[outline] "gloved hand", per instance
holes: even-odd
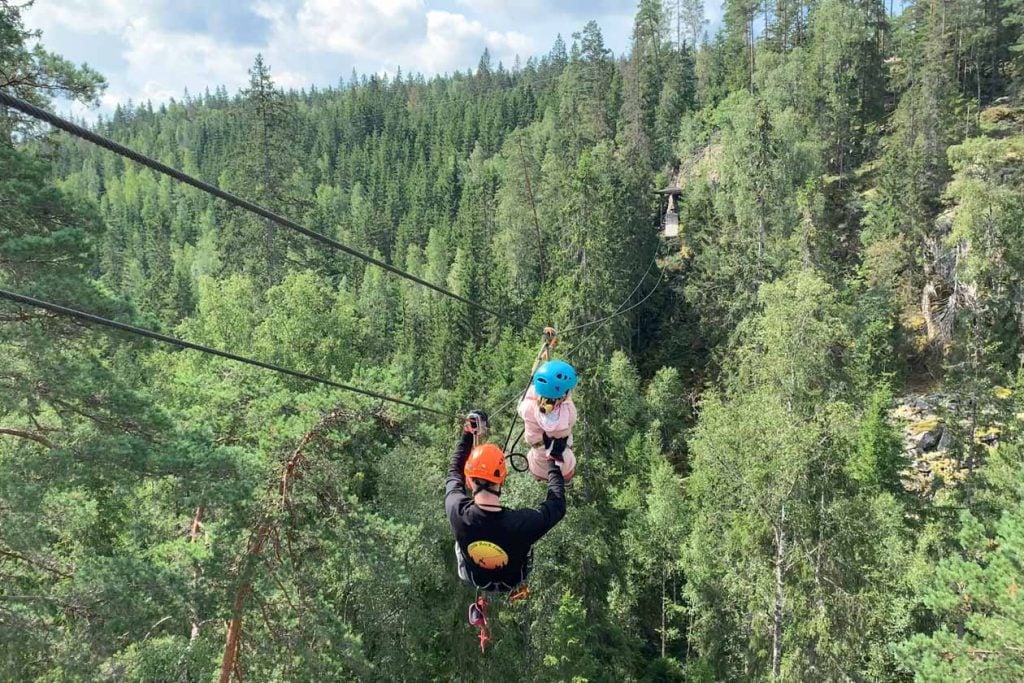
[[[470,412],[467,416],[464,428],[464,432],[473,434],[479,437],[485,436],[489,429],[489,422],[487,413],[483,410],[475,409]]]
[[[564,438],[552,439],[552,444],[549,453],[554,460],[560,463],[563,461],[564,453],[568,443],[568,437],[562,437]]]

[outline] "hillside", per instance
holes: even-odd
[[[0,106],[0,288],[294,371],[290,375],[97,327],[39,307],[0,302],[0,656],[4,680],[355,680],[694,681],[751,680],[1019,680],[1024,674],[1024,629],[1018,599],[1024,518],[1024,111],[1021,3],[909,3],[895,16],[882,2],[726,3],[723,30],[697,44],[704,21],[695,4],[640,0],[629,54],[613,57],[594,21],[513,71],[483,55],[475,70],[443,76],[361,76],[335,88],[284,92],[261,57],[252,65],[247,89],[120,107],[91,130],[153,159],[258,204],[325,237],[319,241]],[[537,544],[528,600],[494,607],[494,641],[482,656],[464,614],[474,592],[457,579],[442,486],[462,415],[474,407],[492,412],[493,442],[506,447],[519,431],[513,404],[528,383],[544,325],[561,332],[555,352],[577,368],[575,447],[580,466],[567,492],[568,516]],[[32,47],[17,5],[0,0],[0,90],[52,110],[55,98],[93,102],[103,77]],[[513,471],[501,498],[510,508],[537,504],[544,485]],[[678,182],[678,238],[663,235],[660,189]],[[402,272],[395,274],[328,245],[332,240]]]

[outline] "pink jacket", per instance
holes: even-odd
[[[577,410],[570,396],[553,411],[547,414],[542,414],[537,404],[538,396],[531,385],[518,407],[518,414],[523,418],[525,427],[525,440],[532,446],[542,443],[544,433],[555,439],[569,437],[568,445],[572,446],[572,431],[577,419]]]

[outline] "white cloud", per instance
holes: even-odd
[[[59,28],[70,28],[82,33],[117,33],[140,15],[139,11],[145,5],[141,3],[131,3],[121,0],[51,0],[37,3],[26,12],[26,18],[30,23],[46,32]]]
[[[230,89],[241,87],[247,80],[246,68],[255,57],[256,49],[235,47],[218,43],[213,37],[208,35],[167,32],[152,26],[146,18],[132,24],[122,34],[126,44],[123,56],[127,62],[127,78],[138,87],[137,99],[161,101],[180,96],[188,84],[225,85]]]
[[[129,99],[158,103],[182,95],[186,88],[195,93],[224,84],[232,92],[247,83],[247,70],[258,51],[263,53],[278,84],[289,89],[336,83],[354,70],[360,73],[422,72],[427,75],[475,68],[482,51],[487,47],[494,63],[501,61],[510,67],[516,55],[524,59],[547,52],[559,32],[567,39],[591,18],[598,19],[608,46],[619,54],[626,48],[636,0],[364,0],[219,0],[204,4],[202,0],[39,0],[26,14],[27,25],[44,30],[43,44],[75,62],[88,62],[108,76],[110,87],[102,102],[104,111]],[[718,0],[706,0],[712,18],[718,11]]]
[[[516,54],[529,56],[533,46],[530,37],[515,31],[501,32],[487,29],[481,22],[468,19],[462,14],[440,11],[429,11],[427,15],[427,30],[425,40],[413,53],[415,67],[426,71],[438,73],[475,66],[474,62],[480,55],[485,47],[489,50],[495,63],[500,60],[509,65]]]
[[[92,61],[95,55],[78,53],[74,48],[85,48],[85,52],[97,52],[96,40],[116,45],[117,60],[108,60],[105,71],[111,86],[101,98],[101,110],[109,112],[117,105],[132,100],[139,102],[150,100],[157,103],[182,96],[186,88],[200,90],[207,86],[225,85],[232,90],[246,83],[246,70],[256,53],[256,49],[234,47],[208,34],[165,30],[151,20],[156,3],[149,0],[130,2],[126,0],[61,0],[36,3],[25,17],[28,25],[43,29],[43,44],[75,61]],[[75,41],[70,50],[65,46],[50,44],[52,37],[59,42]],[[74,106],[71,113],[79,116],[85,113],[80,106]],[[81,40],[84,35],[95,36],[90,41]]]
[[[316,54],[342,59],[364,71],[393,73],[397,68],[430,74],[474,67],[484,48],[490,49],[495,59],[510,63],[517,53],[527,57],[534,46],[532,40],[524,34],[513,30],[497,30],[459,13],[428,9],[423,0],[303,0],[297,9],[288,8],[287,0],[259,0],[256,11],[272,22],[270,43],[281,53],[293,57],[303,54],[308,58]]]
[[[611,13],[621,13],[625,10],[635,11],[637,4],[636,0],[517,0],[513,3],[506,0],[456,0],[457,4],[478,15],[488,14],[493,16],[510,17],[529,15],[539,16],[554,14],[562,16],[583,17],[583,23],[591,18]]]
[[[421,35],[425,26],[423,0],[306,0],[295,14],[295,29],[303,44],[310,48],[349,55],[359,58],[379,56],[393,50],[400,50],[411,40]]]

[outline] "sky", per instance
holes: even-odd
[[[336,85],[352,74],[410,72],[431,75],[475,68],[484,49],[510,68],[518,55],[524,63],[531,56],[547,54],[559,33],[571,44],[571,35],[592,18],[600,24],[607,46],[617,55],[627,51],[637,0],[39,0],[23,15],[27,27],[42,30],[44,46],[76,63],[85,63],[101,72],[109,82],[98,111],[111,111],[118,103],[151,101],[155,104],[222,85],[233,93],[247,82],[247,71],[258,52],[263,54],[277,85],[287,88]],[[704,0],[712,29],[720,22],[720,0]],[[96,114],[75,106],[71,113],[85,117]]]

